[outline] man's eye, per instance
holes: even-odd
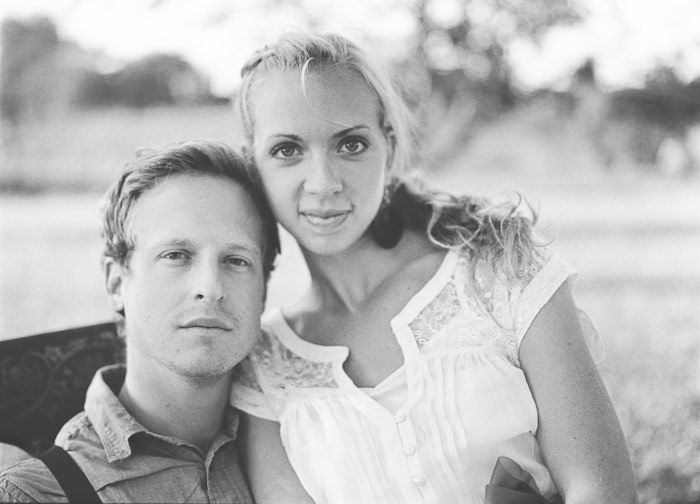
[[[252,266],[252,262],[249,260],[239,256],[231,256],[233,257],[229,257],[224,261],[228,264],[238,267],[247,267]]]
[[[178,251],[172,251],[164,254],[161,257],[165,259],[172,260],[183,260],[187,258],[187,256],[184,252]]]
[[[299,153],[297,146],[291,143],[284,143],[277,146],[272,149],[271,154],[273,157],[282,158],[290,158]]]
[[[358,154],[362,152],[367,149],[367,144],[363,140],[357,139],[347,139],[341,144],[340,151],[352,154]]]

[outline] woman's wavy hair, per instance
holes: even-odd
[[[477,260],[482,260],[501,271],[510,279],[520,279],[531,271],[532,267],[542,262],[541,248],[546,243],[533,232],[537,219],[537,212],[522,196],[516,195],[516,200],[495,204],[486,199],[467,195],[457,196],[445,192],[427,190],[420,179],[396,181],[388,206],[401,216],[403,224],[410,229],[427,232],[429,240],[437,247],[457,251]]]
[[[134,205],[141,196],[169,177],[180,174],[203,175],[211,175],[229,178],[239,184],[250,195],[263,223],[263,269],[266,283],[274,267],[274,262],[280,248],[279,237],[276,222],[265,196],[258,174],[243,157],[226,144],[218,141],[190,141],[169,146],[161,150],[141,149],[133,162],[127,164],[118,180],[109,188],[100,203],[103,246],[103,257],[111,257],[121,265],[128,266],[129,257],[134,248],[134,238],[129,231],[129,221]]]
[[[241,73],[242,79],[234,110],[243,141],[252,148],[255,123],[251,103],[255,95],[256,86],[266,75],[276,72],[299,71],[303,90],[307,73],[330,68],[353,72],[364,80],[378,99],[381,127],[394,138],[394,151],[388,184],[379,214],[390,212],[399,216],[399,220],[390,218],[374,219],[398,228],[404,227],[426,232],[432,243],[439,247],[456,250],[503,268],[505,273],[519,277],[537,258],[536,250],[539,245],[532,230],[537,219],[536,212],[528,205],[529,212],[521,212],[521,201],[494,205],[484,199],[465,196],[457,197],[447,193],[427,190],[413,173],[410,179],[408,165],[413,157],[412,146],[416,144],[415,124],[403,98],[384,65],[379,64],[360,46],[338,34],[291,33],[283,36],[274,44],[257,51],[244,65]],[[379,231],[388,235],[400,236],[401,229]]]

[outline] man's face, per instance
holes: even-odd
[[[110,262],[107,282],[114,308],[124,308],[128,346],[135,357],[174,371],[181,376],[203,378],[223,376],[251,350],[259,334],[259,320],[263,307],[263,233],[262,222],[249,195],[238,183],[222,176],[180,174],[164,180],[139,198],[132,209],[127,226],[135,244],[126,267]]]

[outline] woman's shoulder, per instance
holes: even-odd
[[[391,252],[397,261],[396,268],[397,272],[401,274],[406,273],[413,274],[417,273],[434,271],[443,261],[450,250],[444,247],[440,247],[430,241],[426,233],[421,231],[410,230],[406,230],[403,239],[399,244],[397,250]]]
[[[275,333],[280,331],[282,326],[285,325],[285,317],[280,306],[274,306],[264,311],[261,318],[262,337],[266,336],[267,333]]]
[[[289,320],[286,307],[284,310],[280,307],[275,307],[265,311],[261,319],[261,333],[254,351],[256,353],[267,353],[271,352],[280,353],[284,353],[291,346],[295,346],[294,343],[298,336],[294,329],[294,325]]]
[[[400,272],[407,272],[410,274],[435,271],[441,265],[444,260],[445,256],[449,253],[449,249],[439,247],[429,241],[425,235],[414,237],[406,247],[412,249],[406,256],[405,260],[399,269]],[[416,235],[419,233],[411,233]]]

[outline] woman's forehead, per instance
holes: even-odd
[[[302,76],[301,70],[272,71],[258,80],[252,94],[251,107],[256,130],[260,127],[266,130],[264,122],[274,119],[276,123],[284,122],[315,115],[337,122],[352,123],[359,121],[365,122],[369,121],[378,123],[380,119],[380,104],[376,94],[366,81],[356,72],[345,69],[329,67],[322,67],[315,69],[311,69]]]

